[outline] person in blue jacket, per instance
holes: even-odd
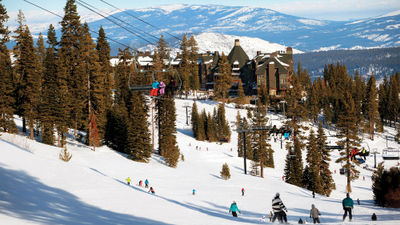
[[[345,199],[343,199],[342,204],[344,210],[343,221],[344,221],[347,215],[348,212],[349,214],[349,219],[351,222],[352,218],[353,201],[350,197],[348,192]]]
[[[241,213],[237,206],[236,202],[234,200],[230,207],[229,212],[229,213],[232,212],[233,217],[237,217],[237,213],[235,212],[237,212]]]
[[[157,96],[158,92],[159,86],[160,83],[156,80],[152,83],[151,97],[152,96]]]

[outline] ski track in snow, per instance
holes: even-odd
[[[72,153],[71,161],[66,163],[58,159],[59,148],[32,141],[23,136],[1,133],[0,148],[0,218],[1,224],[13,225],[18,224],[177,224],[256,224],[271,223],[260,221],[264,214],[267,218],[271,208],[271,201],[276,192],[280,193],[282,200],[288,209],[288,219],[291,224],[296,224],[299,218],[308,219],[311,204],[315,204],[322,214],[320,218],[323,224],[398,224],[400,217],[400,211],[396,209],[381,208],[374,205],[371,187],[371,172],[360,168],[360,178],[352,183],[353,192],[351,196],[355,202],[353,222],[342,222],[342,209],[341,202],[345,195],[346,177],[339,174],[340,165],[333,163],[339,155],[337,151],[332,151],[331,171],[338,171],[333,176],[337,187],[328,198],[318,195],[313,199],[310,191],[285,183],[282,179],[286,150],[280,148],[280,140],[270,142],[274,151],[275,169],[268,168],[264,170],[265,179],[243,174],[243,158],[237,157],[237,133],[232,131],[231,142],[222,144],[196,141],[192,136],[191,128],[186,123],[185,104],[192,105],[192,100],[176,99],[177,119],[176,123],[178,144],[185,161],[179,161],[177,168],[168,168],[160,156],[153,154],[149,163],[140,163],[129,160],[122,154],[103,146],[93,151],[85,145],[68,138],[68,151]],[[386,146],[385,135],[395,135],[395,129],[385,127],[386,133],[377,135],[374,141],[363,138],[362,146],[380,151]],[[238,109],[232,104],[226,104],[226,115],[233,131]],[[199,112],[203,109],[211,113],[218,103],[212,101],[197,101]],[[224,162],[230,166],[231,180],[222,180],[219,175]],[[228,212],[231,201],[236,201],[241,212],[238,218],[233,218]],[[147,189],[137,186],[138,181],[147,179],[155,190],[155,195],[149,194]],[[280,116],[269,114],[269,124],[280,126],[283,122]],[[328,141],[333,145],[336,139],[333,131],[327,131]],[[378,215],[378,221],[373,222],[369,219],[374,211]],[[368,156],[367,161],[368,166],[373,167],[373,156]],[[399,149],[399,145],[389,140],[388,145]],[[124,180],[129,176],[132,180],[129,187]],[[239,113],[244,117],[247,111],[242,109]],[[241,196],[241,187],[245,188],[245,196]],[[362,203],[359,207],[356,202],[358,197]],[[21,120],[16,119],[18,126],[22,124]],[[390,162],[387,166],[394,165],[398,162]],[[192,189],[196,189],[196,195],[192,195]],[[377,155],[378,162],[382,160],[381,156]],[[250,171],[250,160],[246,164]],[[304,159],[307,151],[303,151]],[[196,146],[202,149],[196,151]]]

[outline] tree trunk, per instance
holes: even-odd
[[[34,138],[34,125],[33,121],[31,121],[29,122],[30,134],[30,139],[33,140]]]
[[[22,130],[25,134],[26,132],[26,120],[24,116],[22,119],[23,124],[22,126]]]

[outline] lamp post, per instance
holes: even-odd
[[[186,125],[189,125],[188,117],[189,118],[188,112],[188,108],[192,107],[190,106],[186,103],[183,107],[186,108]]]

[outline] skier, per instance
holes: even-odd
[[[146,178],[145,183],[145,188],[148,188],[149,182]]]
[[[280,194],[278,193],[277,192],[273,200],[272,201],[272,208],[274,212],[274,216],[272,220],[273,223],[276,219],[278,216],[278,220],[281,224],[283,220],[287,223],[287,219],[286,214],[284,211],[288,211],[284,205],[280,198]]]
[[[151,96],[157,96],[157,94],[159,86],[159,83],[156,79],[152,84]]]
[[[245,190],[244,188],[241,189],[242,195],[243,196],[244,196]]]
[[[360,201],[358,197],[357,202],[357,204],[360,205]]]
[[[352,211],[353,205],[353,201],[350,197],[348,192],[345,199],[343,199],[342,204],[344,210],[343,221],[344,221],[347,215],[348,212],[349,214],[349,219],[351,222],[352,218]]]
[[[376,221],[377,219],[377,217],[375,213],[373,213],[371,217],[372,222],[373,221]]]
[[[165,94],[165,90],[166,86],[164,82],[162,81],[160,81],[159,86],[159,93],[160,95],[164,95]]]
[[[143,183],[141,179],[139,182],[139,186],[142,187],[142,183]]]
[[[131,180],[129,176],[127,179],[126,177],[127,184],[130,185],[130,182]]]
[[[150,187],[149,191],[147,192],[152,192],[150,193],[155,194],[155,192],[153,188],[154,187]]]
[[[313,190],[312,193],[313,198],[315,198],[315,192]]]
[[[241,213],[237,206],[236,202],[234,200],[230,207],[229,212],[229,213],[232,212],[233,217],[237,217],[237,215],[236,211],[239,211],[237,212]]]
[[[319,211],[315,206],[316,205],[312,204],[312,207],[310,211],[310,218],[312,218],[315,225],[316,221],[318,223],[320,223],[319,216],[320,215],[321,215]]]
[[[193,189],[192,194],[193,195],[195,195],[195,191],[196,193],[195,189]]]
[[[167,93],[168,95],[172,95],[173,96],[175,91],[176,85],[176,83],[172,77],[170,81],[170,82],[167,87]]]

